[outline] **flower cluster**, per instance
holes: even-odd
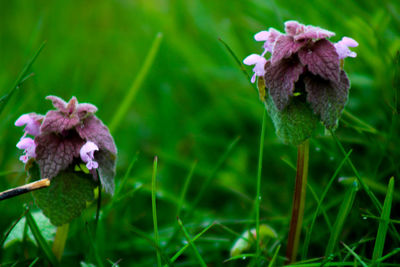
[[[307,26],[294,21],[286,21],[284,34],[272,28],[267,31],[261,31],[254,36],[255,40],[264,42],[262,55],[252,54],[245,58],[243,62],[247,65],[255,65],[252,80],[253,84],[258,76],[265,80],[265,85],[274,104],[279,111],[283,111],[291,102],[294,95],[306,95],[305,100],[328,129],[334,128],[347,100],[350,83],[345,72],[341,68],[341,61],[347,57],[356,57],[356,53],[351,51],[348,47],[355,47],[359,44],[353,39],[345,37],[337,43],[333,43],[326,39],[335,35],[334,33],[314,26]],[[271,55],[268,60],[263,57],[268,51]]]
[[[56,110],[49,110],[45,116],[34,113],[25,114],[18,118],[14,125],[21,127],[25,126],[23,135],[20,141],[18,142],[17,147],[24,150],[24,155],[20,157],[21,161],[26,164],[32,159],[38,163],[41,177],[51,179],[57,176],[61,172],[75,165],[80,161],[86,164],[87,169],[89,169],[96,180],[98,171],[101,182],[107,192],[113,193],[114,187],[115,164],[117,151],[114,141],[107,128],[94,114],[98,110],[94,105],[86,103],[79,104],[76,98],[72,97],[68,103],[56,96],[49,96],[45,98],[51,100]],[[33,138],[26,136],[30,134]]]

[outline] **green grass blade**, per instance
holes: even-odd
[[[363,261],[362,260],[350,247],[345,244],[346,243],[341,242],[341,243],[346,249],[347,250],[351,253],[360,264],[364,267],[368,267],[368,265]]]
[[[379,223],[379,226],[376,239],[372,258],[373,262],[377,262],[375,261],[382,256],[383,251],[386,238],[387,231],[388,229],[391,210],[393,196],[394,186],[394,177],[391,177],[388,187],[381,215],[381,219]]]
[[[119,199],[120,195],[120,194],[126,183],[133,167],[136,162],[138,159],[139,153],[136,153],[134,157],[128,167],[127,171],[126,171],[124,176],[121,182],[116,190],[116,191],[114,195],[113,199]]]
[[[325,256],[328,257],[333,253],[334,249],[337,244],[338,240],[343,228],[344,223],[353,205],[358,187],[358,183],[356,182],[355,181],[347,191],[345,196],[344,197],[335,222],[332,231],[328,244],[326,249]]]
[[[371,199],[378,212],[381,212],[382,208],[382,205],[371,190],[370,190],[368,186],[363,180],[359,174],[357,170],[353,164],[350,158],[349,157],[347,161],[350,167],[353,171],[356,176],[358,181],[363,189]],[[331,130],[331,134],[338,146],[344,156],[346,155],[346,153],[341,143],[334,132],[332,131]]]
[[[156,244],[154,240],[145,233],[137,228],[133,226],[130,226],[130,230],[138,236],[145,240],[152,246],[157,250],[161,257],[161,258],[168,264],[164,266],[173,266],[173,264],[165,254],[161,248]]]
[[[29,211],[28,211],[25,216],[27,224],[28,224],[36,241],[37,241],[38,245],[44,253],[48,261],[54,266],[58,266],[58,261],[54,254],[53,253],[49,245],[44,238],[41,233],[40,230],[37,225],[36,222]]]
[[[348,158],[348,163],[357,178],[357,179],[364,191],[365,191],[372,201],[372,202],[379,213],[383,212],[382,211],[382,205],[371,190],[370,190],[368,186],[361,177],[352,162],[350,158]],[[346,153],[340,141],[337,137],[333,131],[330,131],[332,136],[339,147],[343,155],[347,154]],[[396,240],[400,240],[400,236],[397,230],[391,222],[390,224],[391,230],[396,239]]]
[[[170,260],[172,263],[176,261],[181,254],[191,245],[188,243],[183,247],[176,253],[175,254]],[[211,224],[205,228],[192,239],[192,242],[196,241],[198,239],[204,234],[212,227],[216,224],[214,223]]]
[[[254,89],[258,92],[258,89],[257,89],[255,84],[253,83],[251,83],[251,78],[247,71],[242,63],[227,43],[220,38],[217,39],[222,43],[229,53],[233,58],[246,78]]]
[[[197,165],[197,159],[193,164],[185,181],[181,194],[178,205],[177,210],[177,217],[180,217],[181,210],[185,199],[186,194],[190,184],[192,178],[194,173],[194,171]]]
[[[202,198],[209,186],[212,180],[215,176],[215,175],[227,158],[240,139],[240,136],[238,136],[230,143],[225,152],[220,158],[211,173],[207,178],[196,197],[189,209],[188,213],[186,213],[184,217],[186,218],[190,216],[192,214]]]
[[[325,189],[320,198],[318,204],[317,208],[314,214],[313,215],[311,223],[308,231],[305,238],[303,251],[302,256],[302,260],[306,259],[310,242],[312,234],[313,229],[317,218],[322,208],[322,204],[331,186],[338,175],[344,164],[345,163],[352,152],[352,150],[350,150],[345,156],[343,160],[342,160],[332,176],[328,183],[325,187]]]
[[[155,242],[157,246],[160,246],[159,236],[157,220],[156,200],[156,190],[157,192],[156,184],[157,166],[158,160],[157,155],[154,159],[153,167],[152,182],[152,195],[151,193],[152,200],[152,212],[153,218],[154,234]],[[156,250],[157,261],[157,265],[160,267],[161,265],[161,257],[159,251],[160,250]]]
[[[114,132],[121,122],[123,118],[126,114],[132,102],[135,98],[141,86],[151,67],[156,55],[158,51],[163,37],[162,33],[158,33],[155,38],[140,70],[118,109],[115,114],[109,126],[110,132]]]
[[[33,267],[39,259],[39,257],[38,257],[33,260],[35,261],[31,261],[33,262],[29,265],[29,267]]]
[[[397,248],[395,249],[384,256],[380,258],[375,261],[376,263],[381,262],[391,257],[400,252],[400,248]]]
[[[91,248],[91,250],[95,259],[97,263],[97,266],[102,267],[104,266],[99,254],[98,251],[97,245],[95,241],[93,235],[92,237],[92,232],[90,228],[88,223],[86,223],[85,228],[86,226],[86,230],[88,237]]]
[[[277,258],[279,252],[281,247],[281,245],[278,245],[276,249],[275,250],[274,254],[268,266],[269,267],[273,267]]]
[[[0,98],[0,114],[1,114],[11,97],[19,87],[27,78],[31,77],[31,75],[27,74],[33,64],[46,44],[46,40],[45,42],[43,42],[39,48],[30,60],[26,63],[24,67],[18,76],[11,90],[5,95]]]
[[[200,265],[203,267],[207,267],[207,266],[200,254],[196,246],[193,242],[189,234],[185,228],[181,220],[178,217],[178,223],[181,228],[183,232],[185,237],[189,244],[192,248],[198,260]]]
[[[258,171],[257,169],[256,199],[255,202],[256,208],[255,206],[256,212],[256,256],[257,254],[256,261],[257,261],[260,254],[260,233],[259,235],[260,227],[260,209],[261,195],[260,191],[261,185],[262,165],[264,146],[265,133],[266,123],[266,119],[267,113],[265,109],[264,109],[262,122],[259,146]]]

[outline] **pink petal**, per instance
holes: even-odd
[[[32,113],[30,114],[24,114],[18,118],[16,122],[15,121],[15,126],[21,127],[22,126],[26,125],[24,129],[25,132],[34,136],[36,136],[40,134],[40,123],[41,122],[37,121],[41,119],[41,115],[37,115],[37,114]]]
[[[31,138],[24,138],[22,139],[18,142],[16,146],[20,149],[24,149],[24,150],[29,148],[33,146],[35,146],[34,140]]]
[[[81,159],[85,162],[89,162],[90,161],[94,158],[93,156],[93,152],[99,150],[97,145],[94,143],[90,141],[87,141],[82,147],[80,150],[80,155]]]
[[[244,64],[249,65],[253,65],[257,64],[260,60],[264,59],[263,57],[257,54],[252,54],[248,56],[243,60],[243,62]]]
[[[254,35],[254,39],[257,41],[267,41],[269,37],[270,34],[269,31],[262,31]]]
[[[347,37],[343,37],[342,40],[337,43],[334,44],[336,51],[339,56],[339,59],[343,59],[347,57],[353,57],[353,58],[357,56],[357,54],[349,49],[349,47],[354,47],[358,46],[358,44],[354,39]]]
[[[341,41],[340,42],[345,45],[349,47],[357,47],[359,45],[358,42],[351,38],[347,37],[343,37]]]

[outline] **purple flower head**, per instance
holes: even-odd
[[[25,131],[24,137],[27,133],[33,136],[36,136],[40,134],[40,127],[43,116],[35,114],[36,113],[32,113],[30,114],[24,114],[19,117],[15,123],[15,126],[20,127],[24,126],[25,124],[24,133]]]
[[[253,83],[255,82],[257,75],[258,77],[266,75],[265,74],[265,70],[264,67],[267,60],[262,56],[256,54],[252,54],[250,55],[243,60],[244,64],[249,65],[255,65],[254,69],[253,67],[254,74],[251,79],[251,82]]]
[[[339,59],[343,59],[347,57],[353,57],[353,58],[357,56],[357,54],[349,49],[349,47],[357,47],[358,45],[358,44],[354,39],[347,37],[343,37],[342,40],[337,43],[334,44],[336,50],[339,56]]]
[[[87,163],[86,165],[89,170],[98,168],[98,164],[95,160],[94,162],[94,152],[99,150],[97,145],[94,143],[90,141],[88,141],[81,147],[80,152],[80,156],[83,162]]]
[[[115,166],[117,150],[113,139],[108,129],[94,114],[98,110],[94,105],[86,103],[79,104],[76,98],[72,97],[68,103],[56,96],[49,96],[45,98],[52,101],[53,105],[56,109],[48,111],[46,115],[41,118],[39,126],[40,131],[35,135],[33,150],[34,154],[30,153],[26,149],[26,156],[30,157],[34,157],[40,168],[40,173],[42,178],[54,178],[61,172],[65,171],[74,167],[80,161],[85,163],[89,170],[94,169],[98,171],[101,183],[107,192],[112,193],[114,189]],[[30,126],[31,121],[29,117],[23,116],[18,120],[18,125],[24,123]],[[28,115],[33,118],[40,115],[32,113]]]
[[[256,76],[263,76],[271,98],[277,109],[282,112],[291,102],[295,92],[303,96],[313,110],[320,118],[327,128],[334,128],[347,100],[348,90],[350,86],[346,73],[341,69],[340,60],[346,57],[355,57],[357,53],[350,51],[348,47],[354,47],[358,45],[355,40],[345,37],[339,42],[335,44],[326,39],[336,34],[318,27],[300,24],[296,21],[286,21],[285,26],[285,35],[272,28],[267,31],[261,31],[254,36],[257,41],[264,41],[264,51],[261,56],[253,54],[247,57],[243,62],[248,65],[255,65],[254,74],[251,81],[254,82]],[[270,51],[271,55],[267,61],[264,57],[265,53]]]
[[[35,148],[36,150],[36,145],[33,139],[24,137],[16,145],[18,149],[24,150],[24,155],[19,158],[23,163],[27,163],[30,158],[34,158],[36,157]]]

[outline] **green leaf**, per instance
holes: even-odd
[[[35,239],[46,256],[46,257],[53,266],[57,266],[58,262],[50,247],[44,238],[35,220],[30,212],[28,210],[25,217],[28,224],[32,232]]]
[[[389,182],[387,192],[382,211],[377,235],[374,248],[372,260],[375,262],[376,260],[382,256],[383,251],[386,238],[386,236],[389,224],[391,208],[393,195],[394,185],[394,177],[392,177]]]
[[[41,211],[36,211],[31,213],[32,216],[36,222],[42,234],[44,239],[48,242],[53,241],[56,231],[56,227],[52,225],[50,221]],[[4,243],[5,248],[12,244],[16,242],[22,242],[24,237],[24,229],[27,221],[24,216],[14,227],[7,238]],[[30,229],[28,229],[27,236],[28,240],[32,241],[36,245],[37,245],[36,241]]]
[[[291,101],[281,112],[277,109],[271,97],[268,97],[265,103],[266,108],[274,124],[277,136],[286,144],[298,145],[307,139],[311,137],[313,132],[317,126],[318,118],[307,104],[301,101],[300,97],[292,97]]]
[[[334,249],[337,244],[338,240],[343,228],[345,220],[347,219],[349,213],[352,208],[355,198],[356,193],[358,189],[358,183],[355,181],[347,191],[340,208],[335,222],[332,231],[326,250],[325,254],[326,256],[327,257],[333,253]]]
[[[79,216],[86,207],[86,202],[94,200],[94,189],[97,185],[93,180],[92,176],[84,173],[67,170],[68,171],[62,171],[55,177],[51,181],[51,185],[47,188],[32,192],[32,194],[38,207],[42,209],[43,213],[49,218],[52,224],[59,226],[70,222],[75,218]],[[29,169],[31,176],[35,172],[39,172],[36,164]],[[37,174],[32,177],[38,177]]]

